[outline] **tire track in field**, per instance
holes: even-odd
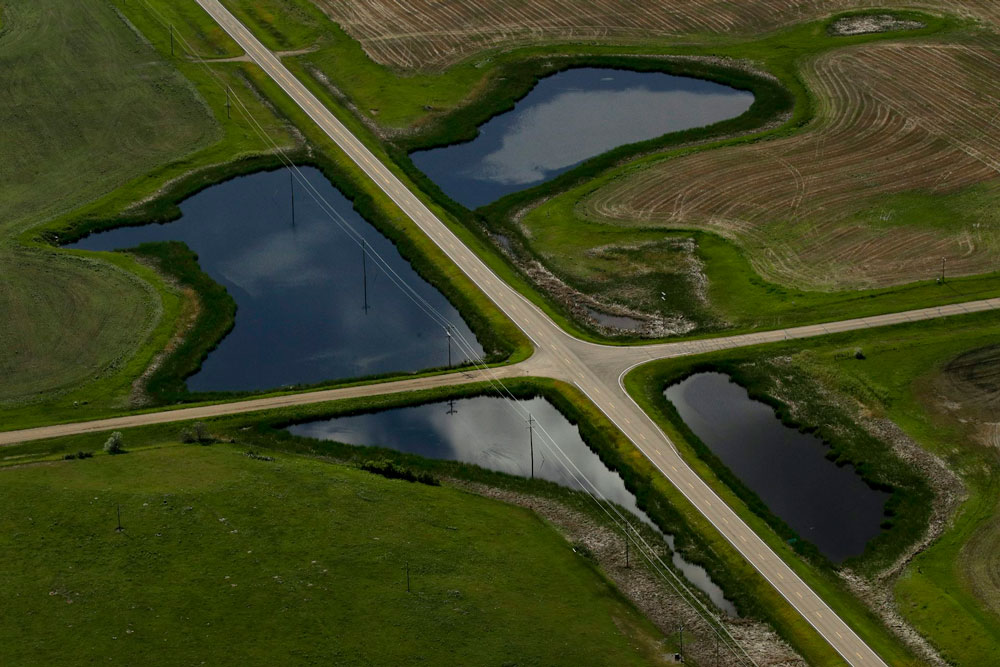
[[[884,286],[934,277],[945,257],[950,275],[968,275],[1000,270],[1000,218],[991,211],[1000,200],[1000,53],[992,42],[969,45],[899,44],[872,45],[833,52],[811,63],[806,79],[823,101],[811,127],[801,134],[768,142],[697,153],[661,163],[611,182],[583,203],[583,213],[602,221],[715,231],[746,248],[756,269],[772,280],[823,289]],[[959,193],[978,186],[982,192],[967,219],[951,219],[945,210],[924,212],[924,224],[913,224],[907,208],[886,197],[915,192],[943,195]]]

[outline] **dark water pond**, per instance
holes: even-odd
[[[879,534],[885,504],[890,494],[870,488],[851,466],[839,466],[824,457],[829,448],[817,437],[785,426],[768,405],[751,399],[745,389],[721,373],[698,373],[667,389],[666,394],[688,426],[773,512],[832,561],[839,562],[862,553],[868,541]]]
[[[681,130],[704,126],[741,115],[753,104],[753,94],[708,81],[653,72],[639,72],[602,68],[575,68],[544,78],[511,111],[495,116],[479,127],[480,134],[474,141],[411,153],[412,161],[456,201],[472,209],[511,193],[548,180],[585,160],[622,145],[638,142]]]
[[[292,425],[287,429],[296,435],[362,446],[381,446],[429,458],[461,461],[497,471],[523,476],[531,475],[531,454],[528,425],[505,399],[494,397],[477,397],[414,406]],[[578,490],[585,486],[560,463],[560,455],[546,445],[541,434],[541,428],[557,443],[563,452],[604,497],[626,509],[645,523],[656,529],[651,519],[637,507],[635,498],[627,489],[618,473],[606,467],[582,439],[578,429],[543,398],[519,401],[520,406],[536,420],[534,440],[534,471],[536,476]],[[686,561],[674,550],[673,562],[689,581],[704,592],[727,614],[735,615],[736,611],[704,569]],[[674,549],[673,536],[663,535],[670,547]]]
[[[234,329],[208,357],[200,371],[187,380],[192,391],[248,390],[447,365],[449,343],[444,329],[404,294],[372,260],[376,253],[427,302],[443,314],[472,345],[477,356],[483,351],[453,306],[434,287],[419,277],[390,242],[353,210],[349,201],[316,169],[303,168],[306,179],[368,244],[367,261],[361,246],[330,219],[299,183],[295,184],[295,219],[292,223],[290,175],[288,171],[261,172],[216,185],[182,202],[183,216],[174,222],[116,229],[88,237],[73,246],[94,250],[122,249],[153,241],[183,241],[198,255],[201,268],[230,292],[238,306]],[[451,348],[455,364],[467,358],[456,344]],[[367,311],[365,305],[363,273],[367,272]]]

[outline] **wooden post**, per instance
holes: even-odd
[[[626,526],[625,539],[625,544],[626,550],[625,548],[626,562],[626,568],[630,568],[629,552],[630,542],[628,533],[628,529]]]
[[[448,344],[448,368],[452,368],[452,351],[451,346],[452,340],[452,336],[450,328],[450,325],[445,327]]]
[[[529,424],[528,428],[529,432],[529,439],[531,475],[531,479],[534,479],[534,467],[533,444],[533,424],[534,422],[533,417],[529,412]]]

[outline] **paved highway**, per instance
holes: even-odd
[[[0,434],[0,445],[40,438],[255,411],[352,397],[413,390],[488,379],[528,375],[554,377],[578,386],[778,591],[853,666],[886,664],[682,460],[670,440],[626,393],[619,382],[627,369],[649,360],[776,341],[1000,308],[1000,298],[834,323],[705,340],[632,347],[604,346],[577,340],[562,330],[546,315],[498,277],[382,163],[268,50],[216,0],[197,1],[298,106],[360,167],[535,344],[535,354],[523,363],[494,370],[455,374],[145,414],[78,424],[61,425]]]

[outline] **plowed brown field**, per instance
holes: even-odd
[[[967,275],[1000,270],[1000,99],[1000,49],[990,45],[882,44],[832,51],[808,65],[808,83],[821,100],[817,118],[809,129],[792,137],[699,153],[663,162],[609,183],[580,205],[585,215],[620,224],[708,229],[743,245],[759,273],[781,282],[819,288],[884,286],[934,277],[946,257],[948,275]]]
[[[903,7],[942,11],[1000,25],[1000,4],[995,0],[740,0],[643,0],[463,0],[313,0],[362,45],[375,61],[403,69],[438,69],[485,48],[552,39],[642,38],[698,34],[756,34],[845,10],[868,7]]]

